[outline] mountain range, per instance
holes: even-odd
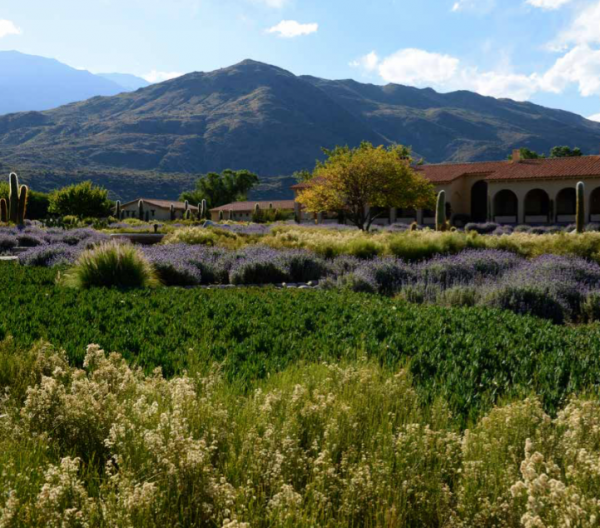
[[[116,196],[126,199],[155,192],[154,198],[174,198],[202,172],[244,168],[257,172],[263,182],[260,197],[286,196],[293,171],[312,168],[323,155],[321,149],[342,145],[354,146],[365,140],[377,144],[399,143],[413,147],[414,154],[430,162],[504,159],[513,148],[526,147],[547,153],[554,145],[578,146],[586,153],[597,153],[600,146],[600,124],[568,112],[550,109],[530,103],[487,97],[465,91],[442,94],[432,90],[390,84],[383,87],[349,80],[332,81],[308,76],[297,76],[283,69],[248,59],[236,65],[207,73],[198,72],[117,95],[93,98],[46,111],[33,111],[0,116],[0,169],[20,170],[36,187],[44,190],[60,183],[86,178],[104,183]]]
[[[22,53],[15,51],[0,51],[0,114],[5,114],[26,111],[40,111],[52,109],[70,103],[85,100],[95,96],[111,96],[126,91],[132,91],[150,84],[143,79],[129,74],[93,74],[87,71],[75,69],[56,60]]]

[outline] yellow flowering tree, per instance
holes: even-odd
[[[328,158],[323,162],[318,162],[306,189],[299,192],[297,201],[305,206],[306,210],[312,213],[337,211],[342,212],[355,225],[362,230],[368,231],[375,219],[384,214],[380,209],[395,208],[432,208],[435,201],[434,186],[411,168],[410,150],[403,146],[375,147],[370,143],[364,142],[354,150],[347,147],[337,147],[333,150],[324,150]]]

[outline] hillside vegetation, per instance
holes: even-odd
[[[70,174],[79,171],[117,176],[107,182],[107,187],[116,189],[123,199],[136,198],[147,182],[146,173],[179,174],[217,172],[227,169],[247,169],[260,175],[272,197],[278,190],[267,187],[272,178],[278,178],[279,192],[291,183],[290,177],[294,171],[313,168],[316,158],[323,159],[322,148],[333,148],[337,145],[357,146],[363,140],[377,145],[397,143],[413,147],[415,155],[424,156],[428,162],[503,159],[513,148],[526,147],[545,153],[556,145],[568,144],[579,146],[585,154],[596,153],[600,139],[600,125],[573,114],[526,103],[495,99],[468,92],[444,94],[397,85],[378,86],[361,84],[354,81],[334,81],[296,76],[280,68],[252,61],[245,61],[234,66],[207,73],[193,73],[156,85],[111,97],[98,97],[45,112],[28,112],[0,117],[0,164],[12,170]],[[156,188],[156,197],[175,198],[184,190],[175,176],[171,186]],[[118,179],[132,181],[128,184],[118,183]]]

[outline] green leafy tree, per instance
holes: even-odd
[[[556,146],[551,149],[550,156],[552,158],[575,157],[579,157],[583,155],[581,149],[577,147],[573,148],[566,146]]]
[[[338,147],[333,150],[326,150],[327,160],[318,163],[308,186],[299,193],[297,201],[303,204],[308,212],[315,213],[334,211],[342,211],[352,223],[362,230],[368,231],[374,221],[388,208],[431,208],[435,202],[435,194],[433,185],[414,170],[411,165],[410,150],[403,146],[377,147],[364,141],[358,148]]]
[[[220,174],[212,172],[202,176],[196,183],[196,187],[194,190],[182,193],[180,200],[192,203],[198,203],[205,199],[209,209],[225,205],[232,202],[245,200],[250,190],[259,183],[259,179],[257,175],[247,170],[243,170],[235,171],[227,169]]]
[[[312,178],[312,174],[310,171],[306,170],[301,170],[293,173],[292,177],[299,183],[302,183],[307,181],[311,179]]]
[[[113,207],[112,203],[108,198],[108,191],[101,187],[93,185],[89,180],[81,183],[72,185],[53,191],[50,195],[50,201],[49,212],[61,216],[73,215],[81,219],[86,218],[101,218],[109,216]]]

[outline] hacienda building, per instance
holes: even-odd
[[[181,202],[141,198],[136,200],[122,204],[121,209],[124,218],[138,218],[139,212],[139,203],[142,202],[145,220],[150,221],[156,220],[159,221],[167,221],[171,220],[171,206],[173,209],[175,219],[182,219],[185,213],[185,203]],[[193,214],[197,214],[198,210],[196,206],[189,205],[188,208]]]
[[[214,208],[210,210],[211,220],[216,222],[222,218],[223,220],[244,221],[248,222],[251,221],[257,204],[261,210],[274,209],[288,214],[293,218],[296,202],[293,200],[276,200],[274,201],[252,201],[237,202]]]
[[[414,170],[433,183],[437,192],[445,190],[448,216],[454,224],[460,226],[469,221],[476,222],[494,221],[503,224],[518,224],[541,225],[574,223],[576,211],[576,184],[581,181],[585,184],[585,206],[586,222],[600,222],[600,156],[590,156],[543,159],[521,159],[520,150],[515,150],[511,160],[492,162],[458,163],[415,166]],[[426,225],[435,224],[434,211],[392,209],[383,211],[375,223],[380,224],[417,222]],[[296,195],[310,183],[302,183],[292,187]],[[326,221],[335,221],[335,214],[318,215]],[[295,211],[300,211],[297,203]]]

